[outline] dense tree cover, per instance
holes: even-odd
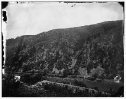
[[[104,78],[109,78],[113,79],[117,74],[121,75],[123,80],[124,70],[124,58],[123,37],[123,21],[115,21],[111,22],[107,22],[101,23],[94,25],[80,27],[67,29],[57,29],[46,32],[33,36],[24,36],[11,40],[7,40],[6,55],[6,70],[14,72],[16,71],[22,70],[22,72],[27,72],[34,69],[35,70],[44,71],[45,69],[48,70],[48,73],[51,73],[54,67],[58,69],[58,70],[62,70],[64,68],[65,70],[63,75],[66,76],[71,73],[76,74],[78,74],[78,71],[79,67],[86,68],[89,75],[90,73],[91,75],[91,70],[96,69],[99,65],[103,70],[104,68]],[[77,60],[75,65],[69,70],[70,65],[71,67],[72,61],[72,57],[73,57]]]

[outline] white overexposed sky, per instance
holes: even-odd
[[[116,2],[100,3],[93,2],[95,3],[66,3],[60,2],[62,3],[56,2],[42,2],[16,3],[11,3],[11,1],[8,7],[7,6],[8,17],[8,21],[6,29],[7,30],[6,39],[13,38],[23,35],[34,35],[42,32],[51,30],[52,29],[62,28],[77,27],[87,25],[94,24],[106,21],[124,20],[123,19],[123,7]],[[74,5],[73,7],[71,6]]]

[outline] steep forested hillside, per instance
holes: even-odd
[[[6,45],[6,70],[9,71],[16,71],[26,72],[32,70],[38,71],[42,71],[46,70],[49,73],[61,73],[66,70],[70,72],[68,73],[74,74],[78,74],[81,67],[82,68],[88,73],[85,75],[93,74],[93,71],[100,68],[103,70],[104,77],[107,77],[112,78],[118,74],[120,74],[123,78],[124,68],[124,58],[123,39],[124,31],[123,27],[124,22],[120,20],[118,21],[110,21],[97,24],[93,25],[78,27],[63,29],[56,29],[41,33],[37,35],[29,35],[18,37],[15,39],[8,39]],[[101,74],[98,75],[101,76]]]

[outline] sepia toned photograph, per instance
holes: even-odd
[[[1,2],[2,10],[1,8],[2,26],[2,48],[3,52],[2,69],[2,97],[124,97],[124,2],[112,1],[101,2],[89,1],[91,2],[83,1],[47,1],[49,2],[41,1],[11,1],[9,2]]]

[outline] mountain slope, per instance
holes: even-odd
[[[104,74],[111,76],[109,77],[113,77],[117,74],[123,75],[124,66],[124,62],[123,41],[123,29],[123,21],[119,20],[120,21],[110,21],[92,25],[79,27],[70,28],[62,29],[56,29],[41,33],[37,35],[31,36],[32,35],[22,36],[15,39],[8,39],[6,45],[7,45],[6,50],[6,69],[10,71],[20,71],[20,70],[24,72],[35,69],[36,70],[42,70],[40,71],[47,70],[48,72],[52,72],[55,68],[58,72],[61,72],[61,70],[67,70],[71,71],[74,75],[77,71],[78,74],[79,67],[84,68],[86,68],[88,73],[90,74],[92,69],[96,68],[99,66],[104,69]]]

